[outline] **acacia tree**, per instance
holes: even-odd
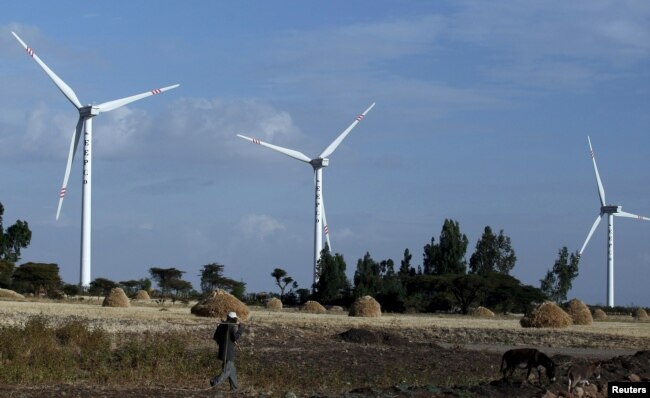
[[[515,252],[511,245],[511,241],[510,237],[504,235],[503,230],[500,231],[498,236],[494,234],[489,226],[485,226],[483,234],[476,244],[476,248],[470,259],[470,272],[476,274],[486,274],[492,272],[498,272],[504,274],[509,274],[516,262],[516,257]]]
[[[62,287],[62,280],[59,274],[59,268],[57,264],[37,263],[27,262],[29,263],[22,264],[14,270],[12,277],[13,282],[12,285],[19,293],[28,293],[37,294],[44,293],[49,296],[56,296],[56,294]]]
[[[565,246],[559,250],[558,257],[554,264],[552,269],[548,271],[544,279],[540,280],[541,283],[540,288],[548,297],[558,303],[566,301],[568,293],[572,286],[572,281],[578,276],[579,256],[578,252],[569,254],[567,247]]]
[[[298,284],[294,280],[292,277],[288,276],[286,271],[280,268],[275,268],[271,275],[276,281],[276,283],[280,289],[280,299],[283,300],[285,291],[288,285],[293,283],[293,288],[297,288]]]
[[[468,243],[468,239],[466,235],[461,233],[458,222],[445,218],[439,239],[439,243],[435,244],[435,239],[432,237],[430,244],[425,245],[424,249],[423,270],[425,274],[443,275],[444,274],[464,274],[466,271],[466,263],[465,256]]]
[[[4,208],[1,202],[0,204],[0,259],[14,264],[20,259],[21,249],[27,247],[30,243],[32,234],[26,221],[18,220],[4,232],[3,221]]]
[[[207,294],[217,289],[223,289],[232,293],[233,289],[237,288],[240,283],[223,275],[225,265],[215,262],[203,266],[200,276],[202,293]]]
[[[111,289],[118,287],[118,284],[110,279],[98,277],[93,280],[90,284],[89,289],[90,295],[105,296],[109,294]]]
[[[163,296],[166,296],[170,294],[171,286],[174,280],[178,280],[182,278],[182,274],[186,271],[182,271],[175,268],[163,268],[153,267],[149,269],[151,277],[157,284],[160,289]]]

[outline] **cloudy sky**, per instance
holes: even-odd
[[[79,279],[81,165],[77,157],[59,222],[54,218],[76,111],[9,33],[14,30],[76,92],[82,103],[100,103],[179,82],[182,87],[96,117],[94,127],[92,278],[106,277],[117,281],[145,277],[150,266],[180,268],[197,289],[201,265],[223,262],[227,276],[247,282],[247,291],[276,291],[270,274],[275,267],[285,268],[304,288],[311,284],[313,240],[313,174],[310,166],[235,137],[239,133],[316,156],[372,102],[378,104],[334,153],[324,173],[324,192],[332,246],[347,260],[349,277],[366,250],[377,260],[392,258],[398,263],[406,247],[413,253],[414,266],[422,263],[422,247],[439,234],[444,218],[457,220],[470,241],[468,259],[486,225],[511,237],[518,259],[513,273],[525,283],[537,286],[563,246],[578,251],[600,209],[587,141],[590,134],[609,203],[622,204],[625,211],[650,216],[650,90],[650,3],[643,1],[410,1],[291,1],[275,2],[157,1],[123,2],[67,1],[24,1],[4,5],[0,19],[0,200],[5,205],[5,227],[18,219],[27,220],[34,234],[21,260],[59,263],[64,280],[76,284]],[[650,306],[650,222],[616,218],[616,304]],[[603,222],[582,257],[580,273],[569,296],[594,304],[606,302],[606,228]]]

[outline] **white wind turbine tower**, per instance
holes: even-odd
[[[332,250],[329,237],[329,232],[325,215],[325,210],[323,196],[322,169],[329,165],[329,157],[337,148],[350,132],[365,116],[375,105],[373,102],[363,113],[359,115],[353,123],[346,129],[317,157],[312,159],[300,152],[263,142],[257,139],[251,138],[238,134],[239,137],[252,142],[274,150],[284,154],[290,157],[310,164],[314,171],[315,197],[315,213],[314,236],[314,254],[313,283],[315,284],[318,280],[318,272],[317,265],[323,247],[322,236],[324,230],[328,247]],[[321,212],[323,221],[321,224]]]
[[[59,197],[56,219],[58,220],[66,191],[72,163],[83,131],[84,138],[83,167],[82,213],[81,222],[82,226],[81,239],[80,286],[86,289],[90,284],[91,256],[91,193],[92,171],[92,118],[103,112],[107,112],[144,98],[178,87],[179,84],[152,90],[132,96],[103,103],[99,105],[89,105],[83,106],[72,89],[61,79],[35,54],[34,50],[27,46],[16,33],[12,32],[13,35],[50,78],[71,103],[75,106],[79,113],[79,118],[71,140],[64,178]]]
[[[618,205],[610,205],[606,204],[604,188],[601,181],[595,159],[595,155],[591,143],[589,136],[588,139],[590,152],[596,177],[598,192],[601,205],[600,212],[587,236],[587,237],[578,255],[582,255],[589,241],[604,215],[607,215],[608,223],[607,258],[607,306],[614,307],[614,216],[632,218],[641,220],[650,221],[650,218],[637,215],[622,211],[622,206]]]

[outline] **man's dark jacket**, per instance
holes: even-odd
[[[241,336],[244,330],[242,325],[237,326],[235,323],[221,323],[216,329],[213,338],[217,343],[219,347],[218,358],[223,361],[233,361],[235,357],[235,343]]]

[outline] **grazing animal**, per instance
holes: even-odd
[[[600,379],[601,373],[601,363],[596,364],[590,363],[592,364],[575,364],[571,366],[568,372],[568,392],[571,392],[578,384],[589,385],[588,379],[594,375],[596,379]]]
[[[555,380],[555,363],[545,354],[536,349],[526,348],[520,349],[512,349],[504,353],[502,357],[500,372],[503,374],[503,380],[507,381],[507,378],[511,376],[516,368],[527,369],[527,373],[525,381],[528,381],[531,372],[533,368],[537,369],[539,382],[541,385],[541,367],[545,368],[547,377],[551,382]]]

